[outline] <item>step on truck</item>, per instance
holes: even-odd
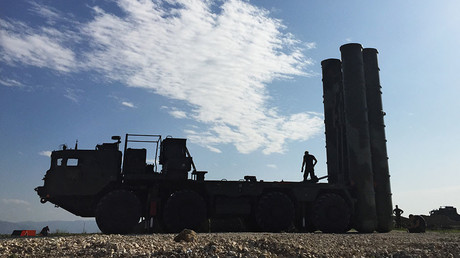
[[[50,202],[76,215],[84,217],[95,217],[98,226],[103,233],[110,234],[115,233],[124,234],[138,232],[177,232],[186,228],[201,231],[214,231],[211,221],[239,218],[243,230],[270,232],[311,232],[317,230],[328,233],[342,233],[352,229],[362,233],[387,232],[392,229],[392,205],[383,116],[377,57],[377,50],[353,43],[341,46],[341,59],[329,59],[322,61],[325,127],[328,173],[326,182],[319,181],[293,182],[284,181],[272,182],[258,180],[255,176],[249,175],[240,180],[205,180],[207,171],[198,171],[186,144],[186,139],[169,137],[164,138],[160,135],[126,134],[124,138],[123,153],[120,149],[121,136],[112,136],[113,142],[99,144],[92,150],[63,148],[52,152],[50,169],[45,173],[44,185],[35,188],[42,203]]]

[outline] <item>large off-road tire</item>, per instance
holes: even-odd
[[[190,190],[181,190],[173,193],[168,199],[164,207],[163,214],[163,221],[166,231],[171,232],[179,232],[185,229],[191,229],[197,231],[202,231],[202,230],[207,218],[207,207],[205,202],[199,194]]]
[[[132,233],[139,221],[141,216],[141,204],[136,195],[131,192],[124,190],[115,190],[103,196],[97,205],[96,210],[96,221],[99,228],[104,234],[125,234]]]
[[[313,210],[313,215],[315,227],[325,233],[343,233],[348,231],[350,222],[350,209],[347,203],[341,196],[337,194],[329,193],[320,196],[315,202]]]
[[[295,212],[293,203],[287,195],[283,193],[279,192],[271,192],[263,195],[260,199],[257,205],[255,217],[256,217],[256,221],[259,227],[262,231],[275,232],[288,231],[293,224]]]

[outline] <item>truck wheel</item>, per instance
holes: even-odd
[[[190,229],[200,231],[200,230],[207,218],[207,211],[206,204],[202,197],[196,192],[188,190],[181,191],[178,191],[172,194],[168,199],[165,205],[163,213],[163,221],[167,231],[172,232],[178,232],[184,229]]]
[[[257,205],[256,212],[256,220],[258,225],[263,231],[272,232],[288,231],[293,224],[294,218],[294,206],[292,202],[289,197],[285,194],[280,192],[271,192],[262,196],[259,201]]]
[[[96,209],[96,223],[101,231],[106,234],[124,234],[131,233],[136,225],[138,224],[141,214],[141,203],[135,194],[125,190],[115,190],[105,195],[98,203]]]
[[[325,233],[343,233],[349,230],[350,215],[350,210],[347,204],[343,198],[339,195],[330,193],[322,195],[315,201],[313,213],[314,221],[316,227],[320,230]]]

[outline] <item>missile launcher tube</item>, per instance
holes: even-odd
[[[345,136],[343,118],[343,92],[341,62],[339,59],[328,59],[321,62],[322,67],[323,85],[323,98],[325,122],[325,131],[327,156],[328,182],[332,184],[348,184],[348,178],[346,166],[346,154],[344,140]]]
[[[393,225],[392,214],[392,206],[390,180],[386,143],[383,106],[382,107],[381,89],[379,75],[379,70],[377,56],[377,50],[372,48],[364,48],[363,53],[364,68],[366,87],[366,94],[368,110],[369,128],[370,140],[372,159],[372,168],[374,179],[374,186],[376,205],[376,209],[378,222],[377,227],[377,232],[387,232],[391,230]]]
[[[351,185],[356,194],[357,201],[354,219],[354,228],[360,232],[365,233],[373,232],[376,228],[377,220],[374,187],[374,179],[372,169],[372,163],[367,108],[365,81],[362,48],[360,44],[353,43],[344,45],[340,47],[342,63],[344,103],[345,124],[347,147],[348,163],[350,175]]]

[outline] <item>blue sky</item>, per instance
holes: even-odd
[[[96,144],[110,141],[110,136],[131,133],[161,134],[188,138],[189,149],[199,170],[208,170],[207,179],[239,180],[245,175],[256,175],[258,179],[301,181],[300,170],[303,152],[307,149],[318,158],[317,174],[326,175],[326,166],[320,62],[324,59],[340,57],[339,46],[351,42],[378,49],[386,128],[393,199],[406,213],[425,214],[439,206],[450,205],[460,208],[459,114],[459,47],[460,4],[456,1],[388,1],[370,4],[366,1],[200,1],[196,0],[180,1],[18,1],[6,0],[0,2],[0,194],[0,220],[14,221],[60,219],[77,219],[73,215],[48,203],[42,206],[33,189],[42,183],[41,179],[49,166],[49,153],[65,143],[72,147],[78,138],[79,148],[93,149]]]

